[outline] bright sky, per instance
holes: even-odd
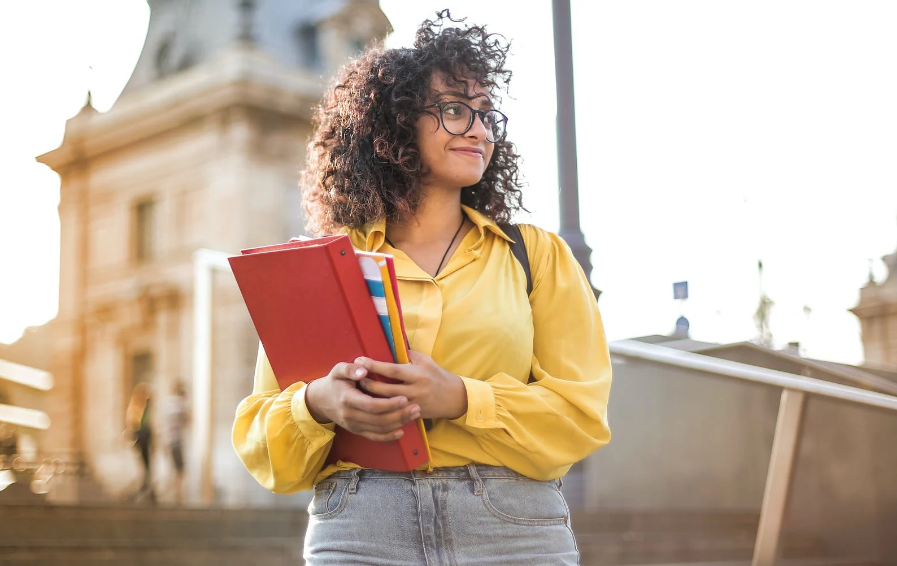
[[[897,4],[891,1],[757,0],[749,3],[712,0],[644,0],[639,2],[572,0],[580,189],[584,234],[594,253],[593,283],[604,291],[600,303],[610,340],[672,331],[676,317],[686,314],[696,339],[724,342],[748,340],[757,334],[751,317],[758,303],[757,259],[764,260],[766,290],[775,303],[771,325],[777,344],[800,340],[808,356],[856,364],[863,359],[858,322],[849,312],[871,271],[879,282],[887,275],[880,257],[897,248],[897,33]],[[58,177],[33,158],[60,145],[66,119],[79,111],[89,84],[97,110],[108,111],[125,84],[141,48],[149,13],[145,0],[36,0],[4,4],[0,30],[0,66],[7,76],[0,94],[0,258],[0,341],[13,342],[26,326],[42,324],[56,314],[58,286]],[[395,29],[388,46],[410,45],[418,23],[444,6],[512,39],[513,81],[501,109],[509,116],[509,135],[524,157],[525,201],[533,214],[522,218],[554,231],[558,228],[553,48],[550,1],[490,0],[380,0]],[[690,299],[682,306],[672,299],[672,282],[689,280]]]

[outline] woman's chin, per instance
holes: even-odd
[[[475,185],[482,179],[482,171],[475,171],[465,172],[453,171],[451,175],[431,175],[424,183],[437,186],[463,188]]]
[[[477,173],[468,175],[460,176],[456,179],[456,184],[461,187],[467,187],[478,184],[482,178],[482,172]]]

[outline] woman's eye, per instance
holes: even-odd
[[[444,106],[443,111],[444,114],[452,116],[459,116],[463,114],[462,107],[456,104],[448,105]]]

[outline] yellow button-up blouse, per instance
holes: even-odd
[[[527,298],[525,273],[507,243],[511,240],[493,221],[469,207],[463,209],[476,227],[468,232],[445,268],[434,278],[418,267],[407,255],[385,243],[385,221],[348,232],[356,249],[393,253],[407,335],[412,349],[429,355],[435,362],[463,379],[468,399],[468,413],[454,420],[437,420],[428,435],[434,467],[460,466],[472,463],[505,466],[532,478],[543,480],[559,478],[574,464],[610,441],[607,407],[612,375],[609,354],[597,304],[587,279],[565,242],[559,236],[529,225],[520,225],[531,264],[533,291]],[[284,493],[306,490],[335,471],[358,466],[345,462],[324,466],[334,433],[334,425],[320,425],[309,415],[301,382],[280,391],[264,352],[260,347],[252,394],[239,404],[233,428],[232,442],[245,467],[267,490]]]

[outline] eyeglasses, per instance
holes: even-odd
[[[499,111],[494,109],[485,111],[474,109],[467,104],[459,101],[450,101],[435,103],[424,107],[424,109],[435,107],[440,109],[440,120],[443,127],[447,132],[453,135],[464,135],[473,127],[475,117],[479,116],[486,129],[486,142],[495,143],[502,140],[506,133],[507,117]]]

